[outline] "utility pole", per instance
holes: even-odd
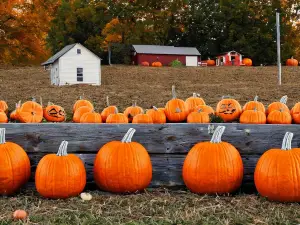
[[[281,11],[277,10],[276,15],[276,19],[277,35],[277,57],[278,73],[278,85],[281,85],[281,71],[282,73],[281,66],[281,53],[280,46],[281,48],[280,43],[280,12]]]

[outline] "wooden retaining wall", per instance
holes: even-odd
[[[102,124],[71,124],[65,123],[63,124],[0,124],[0,128],[6,128],[6,140],[15,142],[23,147],[29,155],[32,166],[32,175],[31,182],[34,182],[34,177],[35,169],[39,161],[45,154],[52,153],[56,153],[62,140],[69,141],[68,152],[76,153],[84,162],[87,170],[87,176],[88,188],[95,187],[93,180],[93,162],[96,154],[101,147],[106,143],[113,140],[121,140],[129,128],[134,128],[137,130],[132,140],[142,144],[148,151],[151,157],[153,168],[153,179],[151,185],[152,187],[165,186],[163,187],[184,186],[181,174],[182,166],[185,157],[187,153],[196,143],[210,140],[213,132],[217,126],[222,125],[226,127],[222,140],[231,143],[239,150],[243,160],[244,166],[244,177],[242,190],[247,192],[255,190],[253,178],[254,169],[257,161],[262,154],[267,150],[271,148],[280,148],[284,135],[288,131],[294,133],[294,138],[292,144],[293,147],[300,147],[300,126],[296,125],[254,125],[232,124],[169,124],[159,125],[155,124],[151,125],[133,124],[118,125]]]

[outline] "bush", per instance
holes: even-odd
[[[180,67],[184,65],[177,59],[173,61],[170,63],[171,68],[172,67]]]

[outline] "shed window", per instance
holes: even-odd
[[[83,68],[77,68],[77,81],[79,82],[83,82]]]
[[[77,54],[81,54],[81,49],[77,49]]]

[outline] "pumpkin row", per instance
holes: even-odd
[[[135,102],[122,113],[119,113],[117,106],[110,105],[107,96],[107,107],[100,113],[95,113],[93,104],[89,101],[85,99],[80,99],[76,101],[73,107],[73,122],[78,123],[116,123],[120,124],[125,123],[142,123],[146,124],[157,123],[162,124],[168,122],[177,123],[181,122],[196,123],[207,123],[212,122],[213,117],[219,118],[221,122],[231,122],[238,121],[247,124],[263,124],[267,123],[274,124],[283,124],[300,123],[300,102],[295,104],[291,111],[286,104],[287,100],[287,96],[283,96],[278,102],[273,102],[267,108],[259,101],[257,95],[254,100],[246,103],[243,108],[237,100],[231,98],[225,97],[217,104],[216,110],[206,104],[204,99],[194,92],[193,96],[185,100],[185,101],[176,97],[175,86],[172,86],[172,94],[173,98],[167,102],[164,108],[156,108],[155,106],[145,112],[143,108],[139,106]],[[16,105],[16,109],[10,115],[10,119],[19,121],[23,123],[41,123],[44,117],[48,122],[66,122],[66,112],[61,106],[50,103],[45,107],[33,100],[34,101],[28,101],[22,104],[20,102]],[[5,101],[0,101],[0,122],[4,123],[8,122],[7,111],[8,113],[8,107]]]
[[[242,159],[237,149],[231,144],[220,139],[226,127],[218,126],[215,131],[210,141],[197,143],[188,153],[184,162],[182,170],[182,177],[188,189],[195,193],[202,194],[222,194],[234,192],[241,186],[244,168]],[[130,128],[121,141],[112,141],[106,144],[98,151],[94,163],[94,179],[99,188],[106,191],[117,193],[133,193],[144,190],[150,183],[152,179],[152,165],[150,157],[146,149],[139,143],[131,141],[136,129]],[[286,132],[281,149],[270,149],[263,154],[256,165],[254,177],[255,184],[259,193],[271,200],[286,202],[300,202],[300,196],[300,148],[291,148],[293,133]],[[84,190],[86,183],[86,172],[84,164],[77,155],[67,153],[68,142],[63,140],[56,154],[48,154],[43,157],[38,164],[35,175],[35,183],[37,191],[45,198],[67,198],[79,195]],[[5,141],[5,130],[3,127],[0,131],[0,195],[11,195],[24,185],[30,178],[30,161],[24,149],[17,144]]]

